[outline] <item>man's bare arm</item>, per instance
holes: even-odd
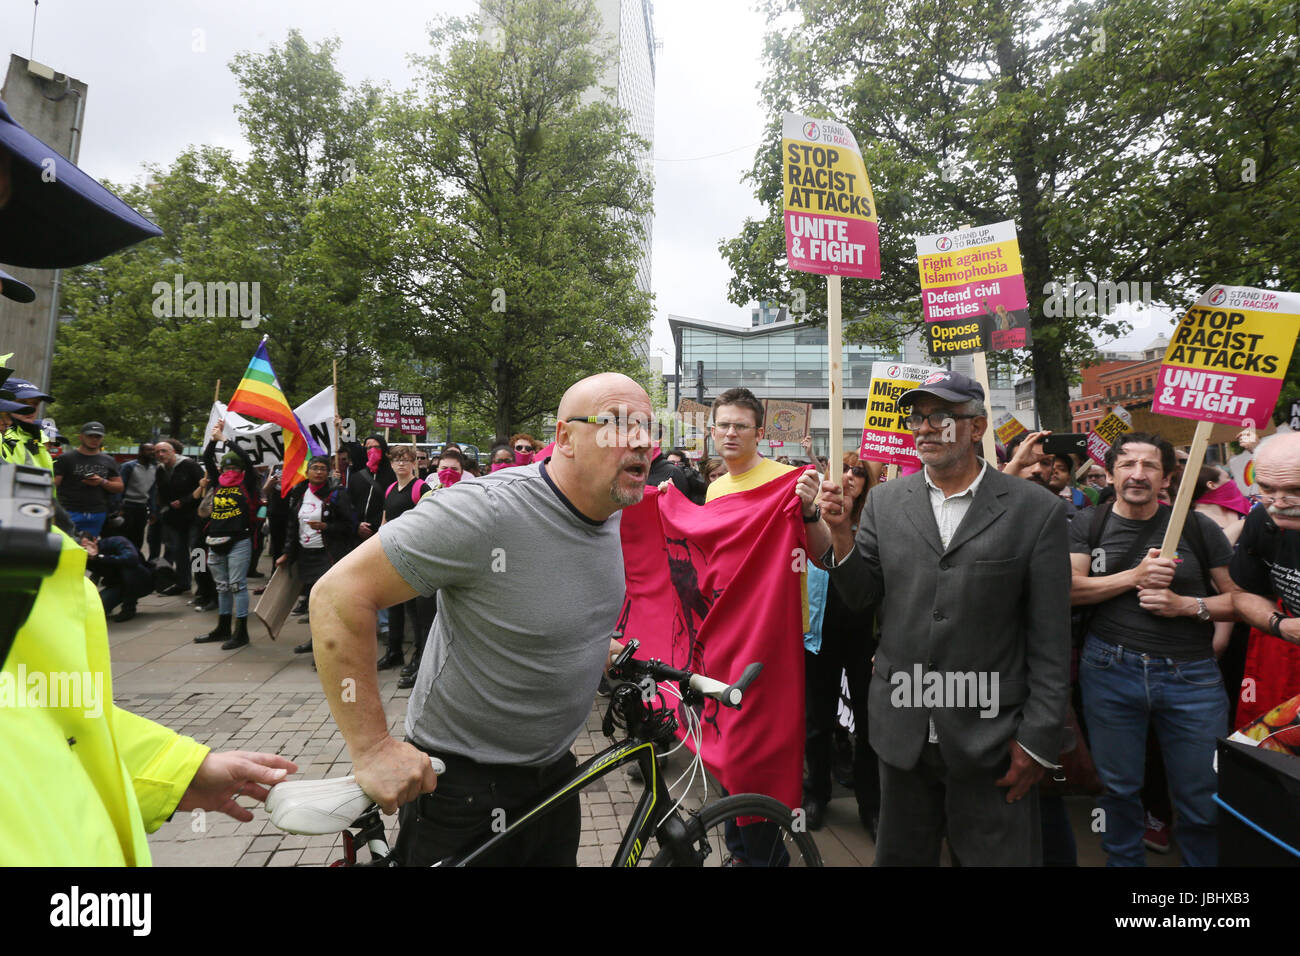
[[[1272,616],[1278,609],[1273,600],[1243,589],[1238,589],[1231,593],[1235,611],[1241,620],[1265,632],[1269,632],[1269,624]],[[1294,644],[1300,644],[1300,618],[1287,617],[1281,622],[1280,629],[1284,639]]]
[[[388,559],[377,536],[357,547],[313,586],[310,604],[313,649],[320,679],[333,716],[349,748],[357,783],[388,813],[437,785],[428,758],[414,747],[391,737],[379,693],[374,644],[378,610],[410,600],[418,593],[407,584]]]
[[[1092,558],[1085,554],[1071,553],[1071,606],[1097,604],[1138,587],[1153,589],[1168,588],[1173,579],[1176,567],[1174,559],[1159,558],[1159,549],[1148,549],[1147,555],[1138,566],[1132,569],[1112,574],[1089,575]]]

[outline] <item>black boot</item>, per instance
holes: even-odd
[[[207,643],[225,640],[231,636],[231,614],[223,614],[219,615],[217,627],[206,635],[194,638],[194,643]]]
[[[249,641],[247,629],[247,618],[237,618],[234,623],[234,631],[232,637],[221,645],[223,650],[232,650],[247,645]]]
[[[386,654],[380,658],[377,664],[377,669],[382,671],[396,667],[403,667],[405,662],[400,643],[401,639],[399,634],[397,641],[395,642],[390,638]]]

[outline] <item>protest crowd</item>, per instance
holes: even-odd
[[[200,449],[170,435],[141,442],[124,465],[103,451],[105,425],[91,419],[70,440],[41,422],[52,396],[12,369],[0,383],[3,461],[49,477],[55,500],[52,567],[12,642],[5,665],[89,670],[108,661],[106,622],[129,622],[148,593],[185,598],[213,627],[195,639],[233,653],[259,638],[257,601],[280,580],[293,581],[275,629],[294,607],[313,635],[293,650],[311,656],[365,793],[402,820],[396,855],[405,864],[432,863],[489,831],[493,806],[524,807],[574,769],[570,747],[590,712],[609,661],[630,637],[664,661],[725,677],[753,659],[767,668],[743,714],[709,713],[706,761],[726,791],[768,793],[797,808],[811,831],[823,828],[836,781],[853,794],[859,823],[875,844],[876,865],[938,865],[945,850],[960,865],[1075,865],[1078,853],[1065,795],[1093,794],[1107,821],[1100,841],[1111,865],[1136,865],[1176,843],[1187,865],[1217,864],[1215,742],[1300,696],[1300,433],[1237,438],[1255,456],[1253,497],[1217,466],[1190,471],[1160,434],[1125,431],[1096,460],[1048,448],[1051,431],[1031,431],[985,458],[990,417],[984,386],[959,372],[938,369],[896,399],[916,456],[906,471],[858,455],[764,457],[765,404],[743,386],[723,390],[710,405],[711,458],[657,443],[649,397],[635,380],[611,372],[573,382],[559,404],[554,435],[498,435],[483,456],[448,441],[436,453],[378,432],[347,441],[336,409],[328,419],[329,449],[304,431],[275,378],[264,339],[228,404],[216,403]],[[0,778],[22,782],[2,799],[5,861],[114,864],[148,862],[145,835],[178,809],[201,807],[251,819],[234,797],[260,799],[295,766],[280,755],[210,751],[208,747],[116,708],[76,734],[80,771],[40,748],[57,713],[6,714]],[[54,187],[86,207],[65,229],[101,239],[81,259],[86,262],[158,230],[69,164]],[[573,865],[579,840],[575,797],[500,863]],[[255,460],[234,418],[245,414],[284,428],[282,461]],[[389,735],[376,680],[390,669],[411,692],[402,740]],[[729,825],[729,863],[756,864],[772,837],[769,823]],[[33,188],[25,171],[42,155],[4,113],[15,196]],[[25,231],[5,221],[0,261],[55,265],[23,250]],[[1192,505],[1169,557],[1160,548],[1180,491],[1190,485]],[[112,780],[115,805],[87,813],[88,792]],[[1,273],[4,295],[22,301],[25,286]],[[33,766],[68,779],[37,788]],[[357,702],[344,703],[339,687],[355,675]],[[439,783],[428,756],[451,768]],[[473,800],[486,787],[500,803]]]

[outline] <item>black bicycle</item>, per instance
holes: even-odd
[[[707,697],[739,710],[744,693],[763,668],[759,663],[750,664],[732,685],[650,660],[634,659],[640,643],[630,639],[609,670],[613,688],[601,727],[613,743],[577,768],[569,780],[532,808],[470,849],[439,861],[438,866],[468,866],[612,770],[634,763],[640,769],[643,791],[623,835],[613,866],[636,866],[652,848],[651,866],[823,866],[816,844],[805,828],[802,811],[793,811],[771,796],[739,793],[707,802],[698,810],[685,811],[681,805],[698,778],[708,790],[700,750],[702,738],[699,710]],[[316,835],[342,831],[344,856],[333,866],[394,866],[380,810],[349,777],[331,780],[289,782],[273,787],[265,804],[274,824],[285,832]],[[675,783],[687,780],[681,797],[674,799],[655,758],[682,745],[675,737],[680,725],[696,743],[690,765]],[[370,861],[358,864],[358,849],[365,845]],[[446,769],[434,758],[435,771]],[[663,694],[678,700],[673,707]]]

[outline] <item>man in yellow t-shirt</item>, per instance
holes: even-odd
[[[706,494],[706,503],[728,494],[752,490],[798,467],[763,458],[758,451],[758,442],[763,438],[764,412],[762,402],[749,390],[743,387],[727,390],[714,403],[712,428],[714,443],[728,471],[709,485]],[[822,486],[816,472],[809,472],[800,479],[796,492],[801,501],[801,512],[805,521],[810,554],[823,554],[822,547],[830,541],[830,529],[821,519],[820,507],[815,503]],[[805,589],[805,629],[807,625],[807,602]]]

